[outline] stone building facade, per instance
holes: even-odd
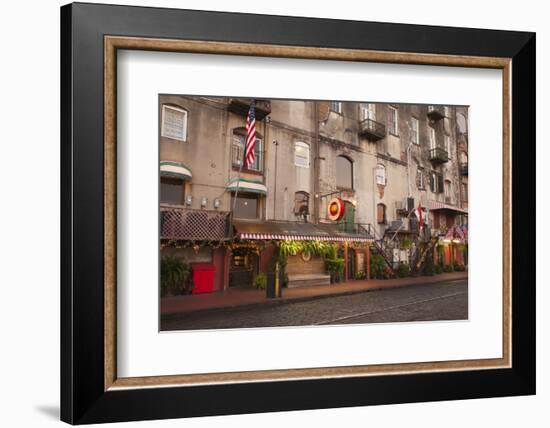
[[[462,239],[467,219],[467,107],[320,101],[256,100],[256,131],[255,163],[249,168],[240,167],[244,155],[245,123],[251,99],[162,95],[160,99],[160,201],[167,218],[179,209],[186,217],[205,227],[202,232],[177,231],[177,225],[167,229],[161,223],[161,242],[192,241],[195,248],[162,248],[191,260],[214,261],[218,268],[216,288],[225,288],[231,285],[230,271],[240,253],[233,244],[229,252],[227,242],[237,235],[240,240],[283,239],[322,237],[346,244],[346,260],[348,242],[367,242],[378,249],[390,263],[403,262],[412,264],[410,245],[403,251],[404,241],[413,242],[414,251],[421,232],[441,238]],[[368,270],[368,255],[357,249],[353,263],[346,261],[346,277],[353,277],[353,271]],[[328,218],[328,203],[338,197],[345,205],[344,217],[337,224]],[[268,245],[256,252],[255,274],[267,268],[267,260],[272,254]],[[229,225],[222,229],[220,217]]]

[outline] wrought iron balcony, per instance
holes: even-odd
[[[229,213],[225,212],[189,209],[184,207],[161,205],[160,210],[161,223],[160,226],[160,238],[171,240],[194,240],[201,241],[208,240],[217,241],[229,237]]]
[[[228,110],[236,114],[246,117],[250,108],[251,98],[231,98],[228,106]],[[256,120],[260,121],[261,120],[271,113],[271,101],[268,100],[256,99],[255,112]]]
[[[429,159],[434,165],[445,163],[449,161],[448,151],[441,147],[436,147],[429,150]]]
[[[465,162],[461,163],[459,168],[460,170],[460,174],[463,176],[468,176],[468,162]]]
[[[372,141],[376,141],[381,139],[386,136],[386,129],[385,125],[369,118],[366,118],[360,122],[359,127],[359,134]]]
[[[433,106],[431,104],[428,108],[427,116],[428,116],[430,120],[437,121],[445,117],[445,114],[444,107],[440,106]]]

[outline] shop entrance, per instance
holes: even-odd
[[[238,247],[233,249],[230,266],[229,279],[229,287],[241,287],[245,288],[252,287],[254,279],[258,273],[259,261],[259,257],[255,249],[248,247]]]

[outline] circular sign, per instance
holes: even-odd
[[[336,197],[330,200],[327,208],[328,214],[328,218],[333,221],[337,221],[343,218],[345,211],[345,205],[343,201],[340,197]]]

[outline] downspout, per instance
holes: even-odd
[[[314,203],[313,211],[314,213],[313,218],[313,222],[318,225],[320,216],[319,210],[320,208],[319,199],[319,163],[320,159],[319,140],[319,106],[317,101],[313,101],[313,105],[314,109],[313,113],[314,127],[314,145],[313,168],[313,197]]]

